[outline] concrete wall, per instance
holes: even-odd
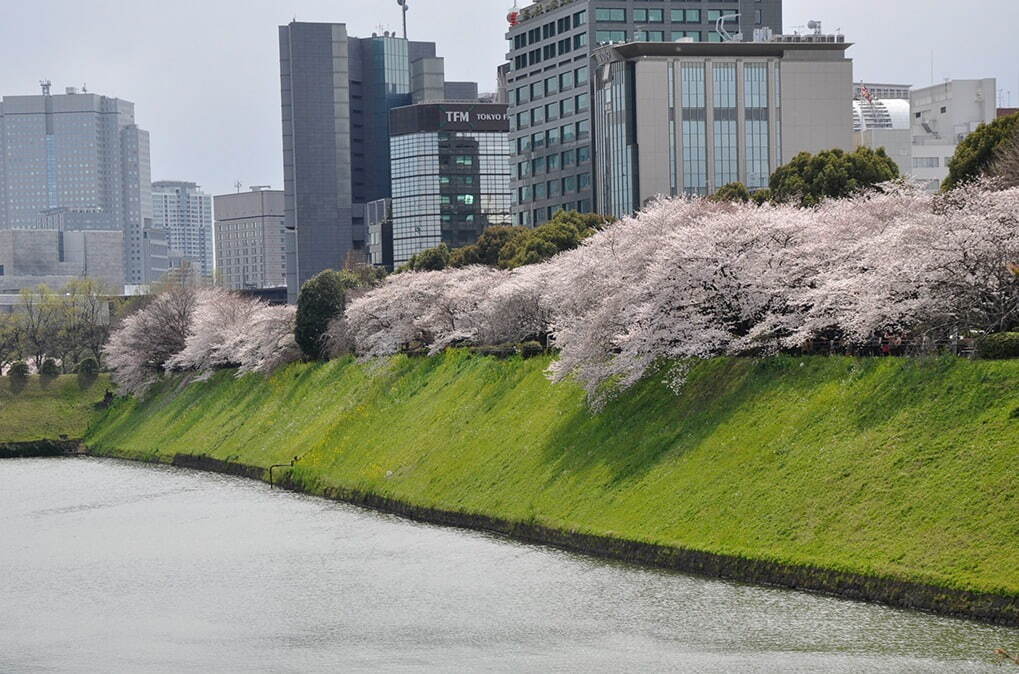
[[[0,280],[0,288],[7,291],[44,284],[58,289],[75,278],[90,277],[101,281],[118,293],[123,285],[123,231],[81,231],[61,232],[53,230],[0,230],[0,266],[4,267]]]
[[[911,133],[909,129],[869,129],[854,134],[854,146],[859,147],[867,147],[875,150],[883,147],[888,155],[897,163],[900,175],[905,176],[912,172],[912,146]]]
[[[642,204],[658,195],[669,195],[671,191],[669,164],[669,130],[668,63],[662,60],[637,61],[634,76],[639,103],[636,108],[636,126],[637,144],[639,149],[637,166],[638,176],[638,202]]]
[[[819,151],[837,148],[853,151],[852,89],[853,71],[852,61],[845,59],[841,53],[827,55],[833,60],[819,60],[826,55],[807,52],[811,60],[800,59],[794,51],[781,61],[782,164],[801,152],[815,153]]]

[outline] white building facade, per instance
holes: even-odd
[[[152,183],[153,227],[165,231],[171,257],[177,257],[189,261],[201,271],[202,276],[212,277],[215,267],[213,231],[212,197],[200,190],[196,183],[180,181],[160,181]]]
[[[996,80],[991,78],[968,80],[951,80],[933,86],[912,90],[910,100],[911,107],[912,163],[910,174],[927,185],[930,190],[936,191],[949,173],[948,163],[954,155],[958,144],[981,124],[992,122],[996,117]]]

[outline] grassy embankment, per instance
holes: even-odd
[[[90,430],[86,441],[95,452],[132,458],[170,460],[175,453],[199,454],[264,467],[302,455],[293,478],[313,494],[334,488],[361,490],[415,505],[737,556],[1015,596],[1019,589],[1019,362],[826,358],[721,359],[698,365],[678,398],[653,376],[594,416],[585,409],[582,393],[574,385],[551,385],[543,375],[547,359],[501,361],[454,352],[433,359],[396,358],[380,371],[345,360],[324,365],[295,365],[269,379],[221,374],[208,382],[184,386],[168,381],[145,401],[121,400]]]
[[[94,408],[95,403],[101,401],[110,384],[108,375],[102,375],[88,384],[80,382],[76,375],[66,375],[51,379],[32,376],[22,383],[7,377],[0,377],[0,443],[29,443],[41,440],[58,440],[62,434],[72,439],[81,439],[90,424],[98,414]]]

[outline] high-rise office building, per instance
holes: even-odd
[[[279,288],[286,285],[284,192],[256,185],[250,191],[214,196],[215,210],[216,272],[218,281],[224,288],[237,289]]]
[[[769,30],[780,34],[782,25],[782,0],[715,0],[707,3],[691,0],[539,0],[512,15],[507,38],[509,42],[509,72],[504,75],[508,95],[513,159],[514,224],[538,226],[560,209],[590,212],[594,206],[590,87],[590,58],[593,50],[608,43],[649,42],[752,40],[756,31]],[[554,196],[548,195],[548,182],[558,182],[566,191]]]
[[[767,187],[772,170],[801,152],[815,152],[835,148],[852,150],[851,101],[852,63],[844,54],[849,45],[841,36],[810,36],[809,41],[787,39],[749,43],[636,43],[604,47],[595,53],[594,111],[597,211],[618,217],[628,215],[659,195],[709,195],[728,183],[739,182],[754,190]]]
[[[426,103],[394,109],[391,114],[392,182],[391,222],[392,228],[393,264],[398,267],[420,251],[445,243],[451,248],[473,244],[488,225],[509,225],[510,191],[508,125],[506,106],[501,104]]]
[[[367,233],[365,203],[390,197],[389,111],[395,108],[419,102],[442,100],[447,96],[443,60],[436,57],[435,43],[409,41],[388,32],[368,38],[349,37],[345,24],[294,22],[280,28],[280,40],[285,206],[288,234],[288,288],[291,301],[295,300],[301,284],[320,271],[341,266],[351,251],[366,249]],[[450,88],[450,94],[461,96],[469,89],[461,83]]]
[[[47,226],[45,214],[59,212],[66,229],[122,230],[125,282],[141,283],[151,280],[143,248],[145,232],[151,221],[151,194],[148,132],[138,128],[134,118],[134,103],[67,87],[64,94],[52,95],[46,82],[42,95],[6,96],[0,102],[0,229],[29,229]]]
[[[196,183],[181,181],[157,181],[152,184],[153,227],[165,231],[171,255],[190,262],[203,277],[211,277],[214,269],[212,199],[209,195],[201,191]]]

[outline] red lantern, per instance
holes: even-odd
[[[507,19],[511,27],[518,25],[519,21],[519,12],[515,11],[508,12]]]

